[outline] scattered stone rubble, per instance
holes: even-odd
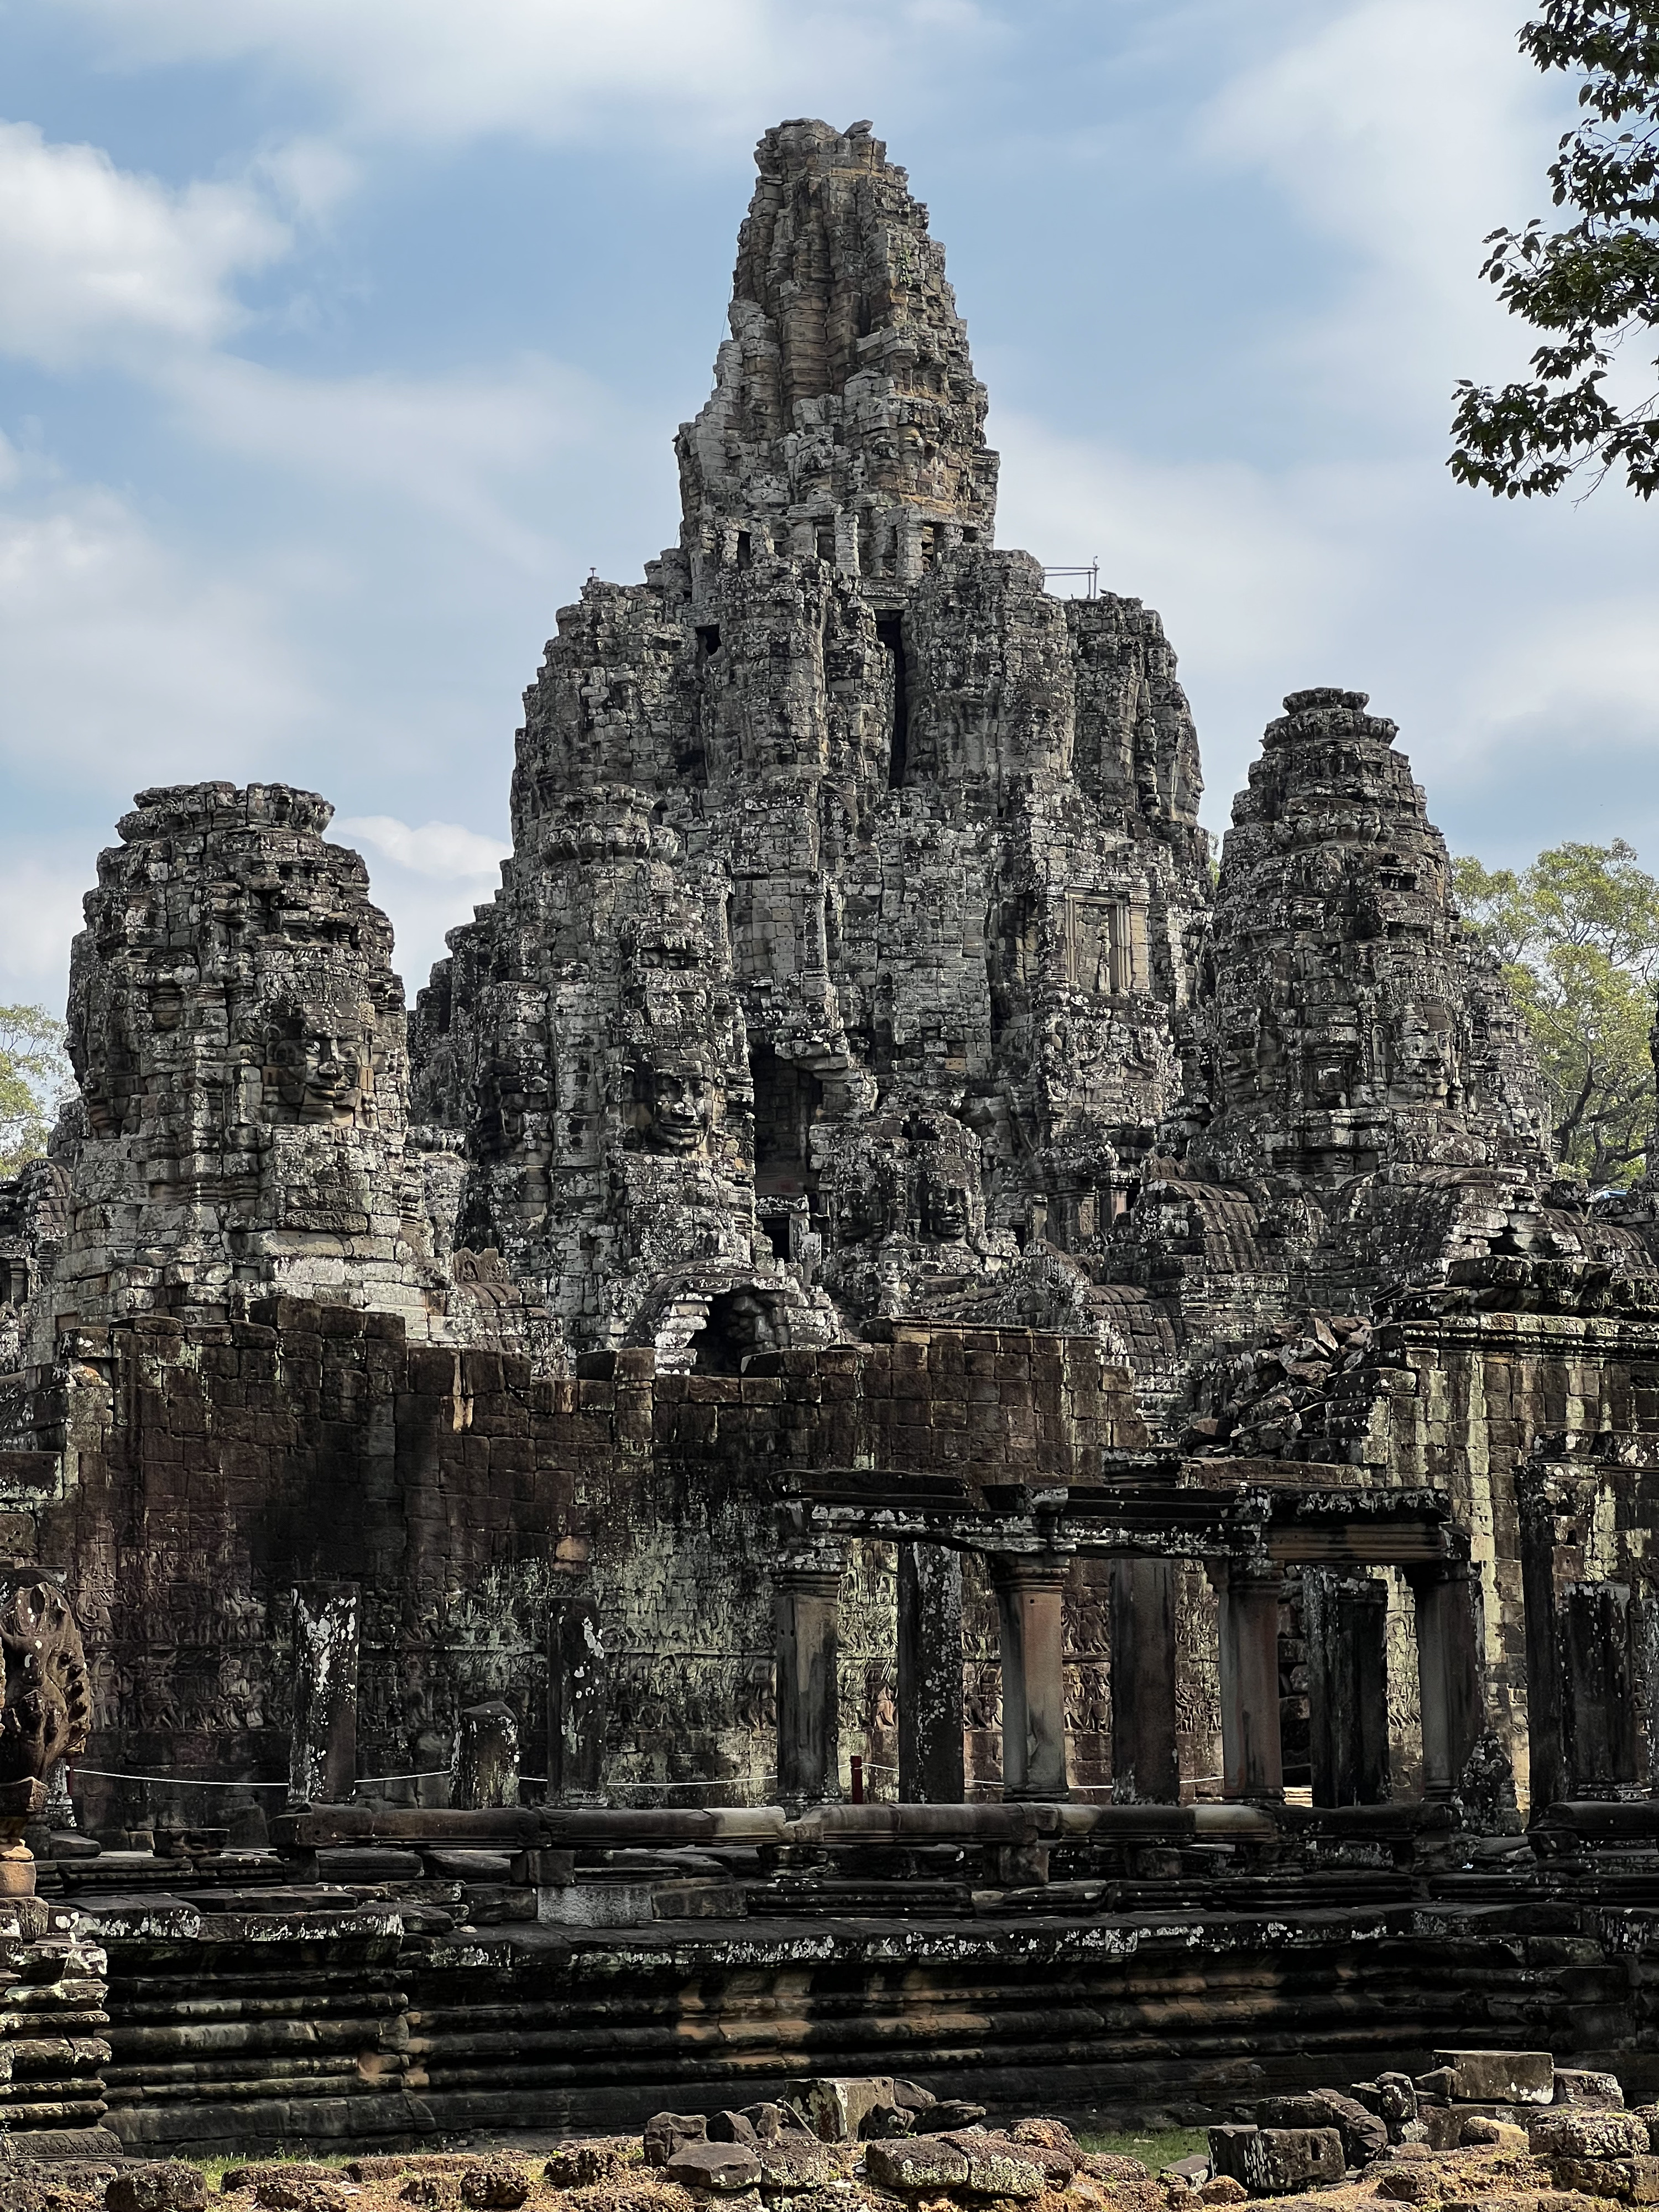
[[[1659,2106],[1627,2110],[1615,2075],[1555,2067],[1548,2052],[1447,2050],[1422,2076],[1386,2071],[1373,2081],[1265,2097],[1249,2121],[1212,2126],[1208,2154],[1182,2158],[1157,2172],[1131,2156],[1086,2151],[1065,2121],[1048,2116],[988,2126],[984,2109],[940,2101],[920,2084],[890,2076],[813,2078],[744,2108],[654,2115],[639,2136],[572,2137],[543,2160],[511,2149],[349,2157],[338,2166],[276,2161],[227,2166],[219,2190],[268,2212],[386,2212],[401,2204],[439,2208],[439,2212],[690,2212],[693,2206],[857,2212],[863,2207],[1034,2209],[1034,2212],[1164,2212],[1269,2198],[1292,2212],[1316,2203],[1328,2212],[1373,2204],[1439,2208],[1495,2203],[1506,2212],[1570,2212],[1596,2202],[1659,2203]],[[179,2162],[0,2160],[0,2212],[204,2212],[206,2196],[200,2170]]]

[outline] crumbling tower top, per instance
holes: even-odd
[[[684,511],[682,541],[697,577],[705,563],[727,567],[767,553],[816,555],[861,578],[873,598],[899,597],[947,547],[992,540],[998,457],[984,446],[985,390],[976,379],[939,244],[928,234],[927,211],[864,121],[839,132],[823,122],[799,119],[769,129],[756,149],[760,177],[740,237],[729,317],[732,336],[720,349],[712,398],[678,436]]]

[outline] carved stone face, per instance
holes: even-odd
[[[326,1025],[327,1017],[319,1010],[315,1027],[307,1016],[296,1016],[283,1023],[268,1042],[267,1089],[273,1091],[283,1119],[311,1123],[335,1124],[356,1121],[361,1108],[368,1076],[368,1053],[365,1037],[335,1033]]]
[[[681,1157],[690,1157],[704,1149],[714,1111],[716,1088],[707,1071],[694,1061],[681,1061],[650,1070],[646,1081],[646,1141],[653,1150]]]
[[[1454,1057],[1449,1015],[1445,1007],[1430,1003],[1407,1006],[1389,1049],[1390,1095],[1394,1104],[1439,1104],[1446,1103],[1454,1078]]]
[[[968,1235],[971,1216],[969,1192],[959,1180],[933,1166],[924,1167],[920,1181],[921,1226],[924,1236],[941,1243],[960,1242]]]

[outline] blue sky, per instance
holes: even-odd
[[[677,532],[672,432],[706,397],[758,133],[783,117],[870,118],[931,209],[992,402],[990,436],[1004,454],[999,538],[1056,564],[1101,560],[1103,582],[1162,611],[1200,721],[1211,826],[1222,829],[1262,726],[1286,689],[1328,681],[1364,688],[1395,719],[1453,849],[1514,861],[1559,838],[1628,836],[1659,866],[1659,520],[1611,485],[1584,504],[1502,505],[1453,486],[1443,465],[1453,382],[1515,374],[1529,348],[1476,278],[1486,232],[1548,209],[1542,173],[1571,98],[1517,56],[1518,0],[0,0],[0,997],[58,1003],[81,895],[133,790],[160,780],[283,777],[325,792],[394,921],[411,995],[449,927],[494,886],[520,700],[562,605],[590,569],[627,580]]]

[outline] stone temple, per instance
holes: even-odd
[[[14,1605],[65,1620],[76,1719],[15,1770],[10,1971],[63,1991],[80,2037],[0,2066],[4,2126],[141,2148],[422,2137],[735,2102],[728,2085],[905,2067],[942,2095],[1085,2113],[1226,2117],[1257,2093],[1397,2064],[1443,2044],[1533,2042],[1640,2073],[1659,1948],[1659,1205],[1649,1187],[1593,1202],[1553,1164],[1545,1086],[1497,967],[1456,915],[1446,852],[1392,725],[1358,690],[1301,689],[1269,722],[1212,878],[1194,726],[1159,618],[1133,597],[1055,598],[1032,553],[999,548],[985,398],[927,214],[868,126],[791,121],[765,134],[710,399],[678,434],[681,533],[635,584],[588,583],[526,693],[502,879],[406,1011],[388,925],[316,793],[210,781],[140,793],[87,898],[68,1014],[78,1093],[43,1158],[0,1189],[0,1514]]]

